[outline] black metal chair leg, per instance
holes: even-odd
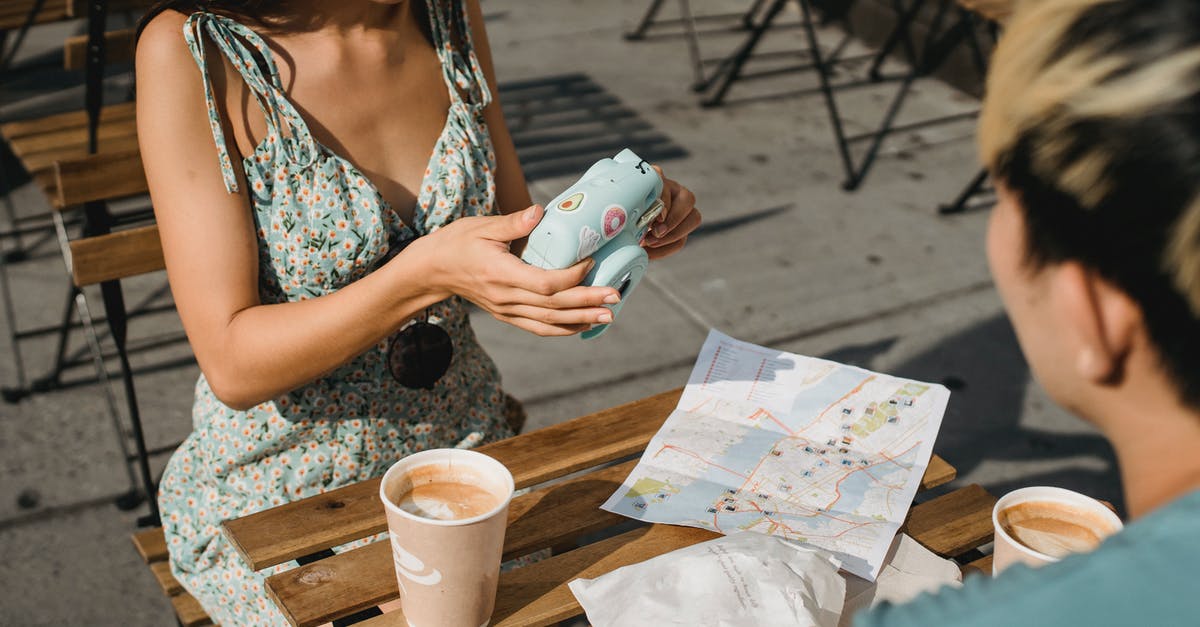
[[[700,103],[705,107],[715,107],[721,104],[731,86],[740,76],[745,64],[749,60],[764,34],[769,30],[788,0],[774,0],[767,8],[762,20],[751,28],[749,35],[733,55],[725,59],[708,79],[694,86],[695,91],[705,91],[715,86],[714,93]]]
[[[627,40],[634,41],[643,39],[647,31],[654,22],[665,0],[652,0],[650,5],[634,29],[625,33],[623,37]]]
[[[882,64],[895,48],[897,44],[903,44],[903,48],[910,66],[915,66],[918,62],[916,50],[911,38],[910,28],[920,10],[924,4],[924,0],[914,0],[907,9],[903,5],[902,0],[893,0],[893,7],[897,15],[897,22],[873,60],[868,72],[869,79],[877,82],[883,80],[882,69]]]
[[[802,25],[813,57],[813,61],[818,77],[820,90],[825,101],[833,129],[838,150],[844,168],[849,179],[854,176],[854,168],[840,115],[830,82],[829,68],[822,57],[816,33],[808,0],[798,0],[801,10]]]
[[[967,202],[973,197],[981,192],[984,184],[988,177],[988,171],[982,168],[972,179],[970,183],[962,190],[952,203],[939,206],[938,210],[940,214],[946,215],[959,213],[965,210]]]
[[[699,37],[695,19],[690,7],[690,0],[679,0],[679,6],[691,63],[693,70],[693,84],[698,84],[704,80],[704,66],[699,44]]]
[[[44,5],[44,0],[34,0],[27,15],[25,20],[19,28],[11,46],[7,51],[0,47],[0,72],[7,70],[11,62],[19,50],[28,32],[34,24],[37,16],[41,11]]]
[[[16,371],[16,387],[2,390],[4,401],[11,403],[19,401],[27,389],[27,383],[25,369],[20,346],[20,342],[17,336],[17,323],[11,288],[8,278],[7,261],[0,255],[0,296],[3,300],[3,305],[14,367]]]

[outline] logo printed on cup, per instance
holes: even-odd
[[[426,570],[426,565],[418,558],[400,546],[397,538],[391,537],[391,543],[394,554],[394,562],[397,572],[403,575],[412,582],[426,586],[438,584],[442,579],[441,573],[436,569],[430,569],[430,573],[423,575],[419,572]]]

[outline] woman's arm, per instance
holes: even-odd
[[[425,284],[401,276],[420,277],[428,274],[420,258],[389,265],[333,294],[302,302],[262,306],[258,297],[258,251],[253,220],[236,144],[229,140],[230,156],[239,177],[240,194],[226,193],[205,105],[202,77],[182,37],[183,16],[168,11],[155,18],[140,37],[136,61],[138,89],[137,112],[139,141],[174,298],[195,355],[216,396],[233,408],[247,408],[318,377],[354,357],[413,316],[444,297]],[[222,57],[213,50],[209,60],[216,84],[223,73]]]
[[[413,243],[382,268],[333,293],[306,301],[264,305],[258,299],[258,244],[247,194],[226,192],[209,123],[201,76],[182,37],[183,15],[167,11],[155,18],[143,33],[137,51],[139,140],[174,299],[197,360],[219,400],[236,409],[248,408],[315,379],[355,357],[426,308],[456,293],[468,298],[503,320],[541,335],[571,334],[603,320],[608,311],[598,307],[613,291],[599,288],[575,288],[587,270],[583,264],[563,271],[543,271],[525,265],[507,252],[509,241],[527,235],[541,216],[536,210],[504,217],[461,220]],[[215,89],[222,94],[224,66],[215,50],[208,56]],[[228,142],[241,191],[246,187],[235,142]],[[226,122],[226,138],[233,137]]]

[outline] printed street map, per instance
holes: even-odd
[[[763,348],[711,331],[698,359],[681,400],[624,484],[602,507],[607,510],[641,520],[701,527],[724,533],[751,531],[776,535],[828,550],[842,560],[844,570],[874,581],[887,550],[904,518],[928,463],[950,393],[943,386],[893,377],[827,361]]]

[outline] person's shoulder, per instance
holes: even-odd
[[[1167,626],[1189,624],[1185,619],[1200,614],[1200,599],[1192,591],[1191,571],[1200,560],[1200,543],[1195,541],[1195,520],[1200,508],[1200,490],[1182,498],[1132,524],[1090,554],[1073,556],[1036,570],[1018,564],[995,578],[980,576],[969,578],[959,590],[943,589],[935,594],[925,594],[904,605],[884,604],[856,618],[855,627],[903,627],[934,624],[979,627],[1026,624],[1085,624],[1094,626],[1144,624]]]
[[[188,17],[180,12],[168,9],[161,12],[152,18],[141,31],[137,40],[136,63],[139,67],[154,71],[165,70],[184,62],[191,63],[192,56],[188,48],[183,32]]]

